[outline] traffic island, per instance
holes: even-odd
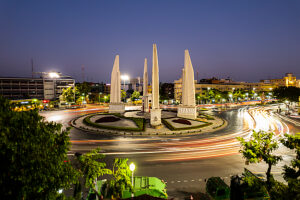
[[[70,123],[72,126],[83,131],[100,135],[109,135],[138,136],[154,136],[152,135],[161,136],[175,136],[194,135],[212,132],[223,128],[227,126],[227,121],[215,116],[210,119],[212,120],[207,120],[203,118],[198,118],[194,120],[176,117],[176,113],[166,111],[162,111],[162,124],[159,130],[150,125],[150,117],[146,112],[145,116],[141,116],[140,112],[136,111],[136,112],[131,111],[129,112],[125,112],[124,115],[116,113],[99,113],[89,114],[73,119]]]

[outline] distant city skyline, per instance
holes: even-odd
[[[229,77],[235,81],[257,82],[261,79],[281,78],[287,73],[293,73],[296,77],[300,77],[300,1],[267,1],[175,1],[96,1],[25,1],[4,0],[0,2],[0,76],[31,76],[31,58],[34,62],[36,72],[55,70],[74,77],[77,81],[82,82],[81,66],[85,66],[85,80],[96,82],[101,81],[109,83],[114,58],[116,54],[120,55],[120,71],[127,74],[131,77],[143,76],[144,57],[148,58],[149,77],[151,77],[152,60],[152,44],[156,42],[158,50],[158,58],[161,82],[172,82],[180,78],[184,60],[184,50],[188,48],[192,60],[196,78],[199,72],[199,79],[212,77],[225,78]]]

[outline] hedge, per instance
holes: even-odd
[[[174,129],[174,131],[179,130],[185,130],[196,129],[204,127],[211,125],[213,124],[211,123],[201,121],[204,123],[206,123],[201,125],[191,127],[187,127],[177,128],[173,126],[165,119],[161,119],[164,125],[169,129],[173,131]],[[169,117],[168,119],[170,119]]]
[[[98,114],[94,114],[87,117],[83,119],[84,124],[97,128],[105,129],[116,130],[133,131],[145,131],[145,119],[141,118],[126,117],[122,116],[119,114],[107,114],[109,115],[113,115],[117,117],[131,120],[138,126],[137,128],[127,127],[123,127],[109,126],[96,123],[95,123],[91,121],[90,122],[90,118]]]
[[[203,117],[206,118],[208,120],[214,120],[216,119],[210,116],[205,114],[199,113],[200,118],[201,116],[205,116]]]

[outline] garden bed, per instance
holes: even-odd
[[[125,117],[124,117],[119,114],[111,114],[111,113],[108,115],[113,115],[117,118],[121,118],[133,121],[136,125],[138,127],[125,127],[117,126],[105,125],[94,122],[91,121],[91,118],[97,115],[106,115],[104,114],[96,114],[88,116],[85,119],[84,117],[83,123],[88,126],[91,126],[96,128],[105,129],[116,130],[133,131],[145,131],[145,119],[141,118]],[[105,116],[104,118],[106,118]]]
[[[193,125],[195,126],[189,125],[187,126],[189,127],[176,127],[171,124],[171,123],[167,120],[171,118],[165,118],[167,119],[162,119],[162,123],[169,129],[173,131],[182,130],[198,129],[201,128],[211,125],[212,123],[201,121],[194,120],[188,119],[184,119],[180,118],[180,119],[188,121],[191,123],[190,121],[199,122],[203,123],[199,125]],[[188,124],[183,124],[186,125]],[[174,123],[176,123],[175,121]]]

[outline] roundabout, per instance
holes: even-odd
[[[85,131],[96,133],[100,135],[115,135],[138,136],[149,136],[158,135],[162,136],[165,135],[170,136],[174,135],[178,136],[183,135],[193,135],[211,132],[225,128],[227,125],[227,121],[221,118],[216,116],[204,115],[200,114],[196,119],[190,119],[177,117],[176,112],[168,111],[162,111],[161,117],[162,125],[158,127],[156,126],[151,126],[150,121],[150,117],[149,113],[138,111],[128,111],[123,114],[117,113],[94,113],[80,116],[71,120],[71,125],[76,128],[80,130]]]

